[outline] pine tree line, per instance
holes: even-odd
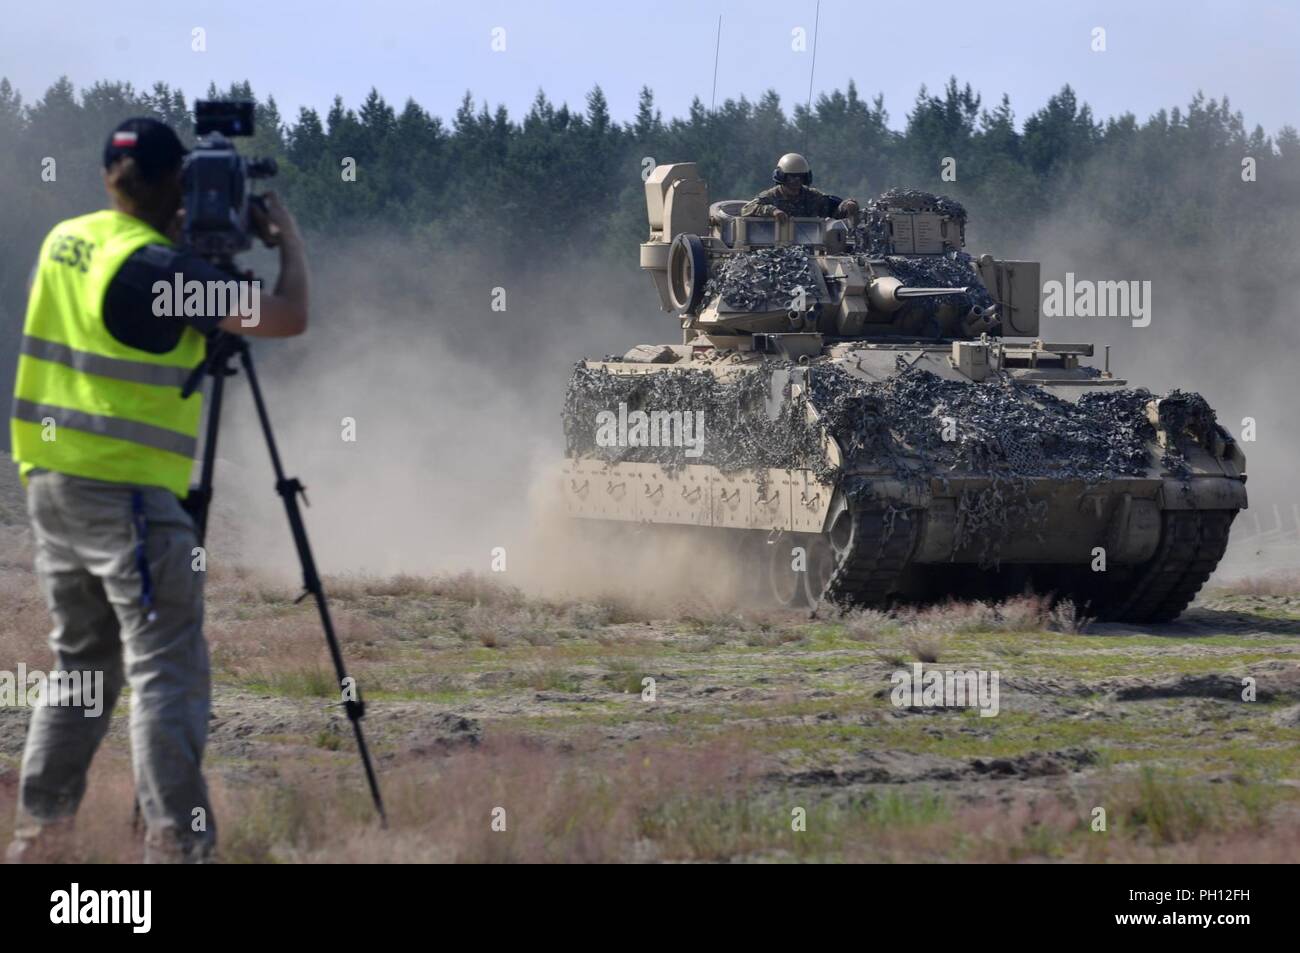
[[[893,130],[881,96],[863,100],[853,83],[787,113],[775,92],[727,101],[711,112],[697,98],[685,116],[664,119],[647,87],[632,122],[615,122],[599,86],[589,93],[583,110],[553,104],[541,91],[521,119],[476,103],[468,92],[448,122],[409,99],[398,109],[374,89],[355,110],[336,97],[324,116],[309,107],[287,120],[272,96],[258,98],[248,82],[209,88],[206,96],[256,99],[257,134],[239,145],[245,153],[275,157],[282,170],[276,184],[307,229],[316,232],[395,232],[437,250],[457,241],[487,241],[511,259],[570,252],[626,263],[645,232],[641,181],[645,161],[698,161],[714,198],[750,196],[765,186],[777,155],[802,150],[813,162],[819,187],[864,199],[895,185],[944,191],[967,204],[980,237],[1012,241],[1056,208],[1077,205],[1080,215],[1142,231],[1166,244],[1194,246],[1211,230],[1239,229],[1241,240],[1288,235],[1300,190],[1300,135],[1289,125],[1270,137],[1259,125],[1250,130],[1228,101],[1196,96],[1188,103],[1140,120],[1130,113],[1102,120],[1066,86],[1019,123],[1005,94],[993,107],[954,78],[937,94],[922,87],[900,130]],[[0,80],[0,155],[11,172],[0,186],[7,221],[0,289],[11,303],[43,230],[60,218],[102,205],[98,159],[107,130],[127,115],[155,115],[190,137],[190,105],[180,91],[160,82],[145,91],[120,82],[100,82],[79,92],[63,77],[37,101],[25,105],[7,80]],[[355,160],[356,181],[344,181],[343,163]],[[57,163],[54,182],[41,177],[50,157]],[[1242,181],[1245,160],[1255,163],[1254,181]],[[943,168],[955,171],[955,181],[943,180]]]

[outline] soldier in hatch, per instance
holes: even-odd
[[[860,205],[852,198],[842,200],[837,196],[829,195],[811,187],[812,173],[808,162],[801,154],[789,153],[781,157],[772,176],[777,185],[762,192],[742,208],[741,216],[774,216],[779,223],[790,217],[850,218],[856,216]]]

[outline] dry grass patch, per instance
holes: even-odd
[[[1300,845],[1300,828],[1281,817],[1274,799],[1246,784],[1224,786],[1148,774],[1092,786],[1097,790],[968,801],[928,788],[902,791],[888,787],[846,797],[801,787],[773,788],[743,738],[732,735],[692,748],[647,742],[607,751],[595,741],[554,745],[515,736],[487,737],[480,746],[384,768],[381,773],[391,827],[380,831],[347,745],[318,745],[328,765],[277,764],[255,784],[215,775],[212,783],[222,862],[577,862],[787,860],[1024,862],[1029,861],[1159,861],[1242,862],[1287,861]],[[131,782],[124,751],[111,749],[97,759],[69,861],[134,862],[140,858],[139,838],[130,828]],[[0,845],[11,833],[14,784],[0,784]],[[1107,807],[1109,831],[1091,830],[1092,805]],[[793,833],[791,821],[797,810],[806,816],[806,831]]]
[[[319,617],[312,611],[303,611],[287,617],[261,620],[221,620],[209,624],[206,629],[214,673],[247,685],[260,685],[273,692],[285,695],[331,697],[339,692]],[[380,642],[383,635],[381,627],[371,619],[353,613],[335,613],[335,628],[352,674],[358,675],[365,670],[367,662],[382,660],[384,652]]]
[[[847,612],[838,620],[844,629],[845,636],[855,641],[875,641],[886,635],[896,632],[898,628],[898,622],[890,613],[869,609],[860,609]]]

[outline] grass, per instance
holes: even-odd
[[[319,666],[306,668],[270,671],[239,683],[248,691],[278,695],[290,698],[321,698],[338,699],[341,692],[333,672]]]
[[[886,612],[865,610],[821,618],[704,603],[654,607],[620,594],[571,600],[523,593],[491,575],[338,577],[326,581],[348,666],[371,705],[367,723],[394,823],[387,834],[375,829],[347,727],[327,706],[339,693],[312,605],[292,605],[293,588],[224,569],[209,577],[209,626],[217,718],[238,707],[241,729],[234,739],[216,728],[208,760],[221,825],[222,857],[230,862],[871,860],[1077,861],[1286,859],[1300,849],[1300,728],[1275,723],[1275,713],[1300,701],[1300,682],[1284,680],[1300,660],[1300,627],[1286,628],[1293,597],[1273,581],[1211,594],[1222,619],[1284,618],[1275,626],[1214,631],[1210,612],[1196,626],[1145,631],[1093,625],[1070,608],[1030,598]],[[119,714],[95,766],[81,821],[81,858],[134,860],[126,719]],[[1001,712],[984,720],[971,710],[898,711],[889,701],[890,672],[916,662],[948,668],[997,670],[1002,678]],[[0,656],[46,665],[48,616],[28,570],[0,566]],[[1270,704],[1194,697],[1117,701],[1114,685],[1248,672],[1275,690]],[[11,825],[17,756],[0,756],[0,844]],[[22,720],[0,719],[0,739],[16,752]],[[974,770],[997,758],[1012,763],[1012,776]],[[1091,830],[1091,810],[1106,808],[1109,831]],[[491,829],[495,808],[505,809],[507,830]],[[645,677],[655,678],[654,700],[642,698]]]
[[[1239,779],[1220,785],[1198,783],[1181,773],[1146,766],[1116,790],[1118,824],[1155,843],[1170,844],[1192,841],[1209,834],[1248,829],[1261,830],[1267,826],[1267,821],[1281,796],[1276,786],[1256,779]]]
[[[932,786],[904,790],[895,786],[843,798],[797,787],[754,789],[756,763],[731,739],[701,749],[638,745],[621,752],[561,751],[501,737],[479,750],[450,753],[433,771],[406,766],[384,772],[391,828],[380,832],[358,779],[339,788],[323,787],[308,773],[289,765],[271,784],[215,786],[215,805],[225,862],[310,862],[437,861],[458,862],[816,860],[864,861],[1185,860],[1215,861],[1284,860],[1300,843],[1295,826],[1269,828],[1278,806],[1259,781],[1213,786],[1154,770],[1091,781],[1076,793],[1065,791],[1030,798],[1013,794],[1004,803],[974,803]],[[129,826],[129,770],[120,762],[97,769],[79,830],[78,859],[105,861],[133,860],[137,849],[124,834]],[[1106,811],[1106,831],[1093,831],[1091,823],[1097,806]],[[328,741],[318,742],[326,754],[336,751]]]

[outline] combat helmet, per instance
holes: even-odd
[[[784,185],[791,177],[799,177],[804,185],[809,187],[812,183],[812,170],[807,160],[801,154],[793,153],[787,153],[780,158],[777,165],[772,174],[773,181]]]

